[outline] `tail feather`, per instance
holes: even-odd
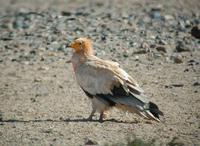
[[[159,115],[163,116],[163,112],[159,110],[158,106],[154,103],[152,102],[147,103],[149,104],[149,110],[155,117],[159,119]]]
[[[129,96],[118,98],[110,96],[107,96],[107,98],[115,103],[117,108],[128,111],[132,113],[136,113],[144,117],[145,118],[154,120],[159,122],[160,121],[159,117],[160,115],[163,116],[163,113],[161,112],[156,104],[152,102],[144,101],[139,100],[143,97],[141,95],[140,99],[137,98],[132,95],[133,96]],[[139,96],[138,94],[137,96]]]

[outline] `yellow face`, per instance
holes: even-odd
[[[92,44],[90,39],[86,38],[79,38],[75,40],[68,46],[74,49],[76,53],[78,53],[82,52],[87,54],[88,53],[92,53],[93,49],[92,48]]]
[[[72,42],[69,46],[69,47],[74,49],[76,53],[77,52],[80,52],[81,51],[83,47],[82,44],[83,44],[82,40],[76,39],[76,40]]]

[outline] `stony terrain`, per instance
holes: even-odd
[[[200,42],[199,38],[200,10],[200,4],[198,0],[163,0],[159,1],[137,0],[48,0],[0,0],[0,123],[0,146],[40,146],[71,146],[92,144],[99,145],[122,143],[126,143],[128,139],[138,138],[162,146],[166,145],[171,146],[200,146]],[[84,36],[90,37],[94,42],[94,47],[97,57],[118,61],[131,76],[135,77],[152,101],[156,102],[165,115],[161,119],[161,123],[145,120],[133,114],[127,113],[113,109],[105,123],[100,123],[96,120],[92,121],[85,120],[91,112],[90,102],[76,83],[71,65],[65,62],[70,59],[72,52],[67,46],[73,39]]]

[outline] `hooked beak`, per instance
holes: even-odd
[[[72,48],[70,49],[74,49],[75,43],[73,42],[71,43],[66,47]]]

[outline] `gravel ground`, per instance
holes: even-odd
[[[0,0],[0,115],[0,146],[40,145],[44,146],[85,145],[89,144],[100,145],[120,143],[126,143],[128,139],[138,138],[147,141],[151,141],[156,145],[200,146],[200,42],[199,37],[200,25],[200,4],[198,0],[171,0],[167,1],[129,0],[65,0]],[[71,65],[66,63],[72,52],[65,46],[74,39],[85,36],[90,37],[94,42],[94,47],[97,57],[118,61],[131,76],[135,77],[152,101],[156,102],[165,115],[160,123],[147,121],[133,114],[127,113],[114,109],[110,111],[110,115],[104,123],[100,123],[96,120],[92,121],[83,120],[91,113],[91,103],[78,86],[75,80]]]

